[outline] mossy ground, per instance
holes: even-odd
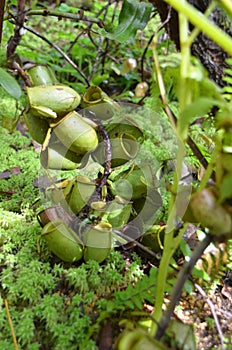
[[[12,133],[5,129],[1,128],[1,154],[0,173],[2,177],[0,181],[0,276],[1,280],[0,293],[0,326],[0,348],[13,350],[14,346],[8,317],[6,312],[5,303],[7,301],[17,340],[20,349],[76,349],[78,344],[81,349],[96,349],[98,323],[94,324],[101,310],[101,302],[109,297],[111,293],[125,287],[130,283],[143,276],[140,260],[136,258],[128,267],[120,252],[113,252],[104,264],[100,265],[96,262],[70,264],[64,263],[50,253],[45,243],[39,238],[41,230],[36,218],[41,195],[38,189],[34,185],[34,180],[38,177],[40,170],[39,154],[35,149],[29,136],[23,136],[19,130]]]

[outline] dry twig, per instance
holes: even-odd
[[[0,0],[0,44],[1,42],[2,34],[2,30],[3,22],[4,14],[5,0]]]
[[[89,86],[90,86],[89,82],[86,76],[85,75],[79,68],[71,59],[59,46],[52,42],[44,36],[33,29],[26,26],[23,26],[23,29],[24,28],[38,37],[49,44],[52,47],[63,56],[66,61],[78,72],[85,81],[88,87]]]
[[[13,340],[15,350],[18,350],[19,349],[15,333],[12,321],[10,314],[8,303],[7,299],[4,299],[4,302],[7,314],[8,321],[10,328]]]
[[[190,274],[198,259],[200,258],[204,251],[207,247],[212,241],[212,237],[210,235],[206,235],[206,236],[203,241],[200,242],[196,247],[189,261],[183,266],[178,275],[177,280],[171,294],[170,303],[168,304],[166,312],[165,312],[163,317],[159,323],[157,333],[155,337],[157,338],[155,339],[160,339],[163,335],[169,323],[169,321],[172,315],[176,305],[178,302],[182,292],[183,287]]]
[[[209,306],[217,328],[220,340],[222,346],[222,350],[224,349],[224,345],[223,336],[222,330],[218,319],[214,305],[211,301],[207,296],[203,289],[196,283],[194,283],[194,285],[195,287],[202,296],[206,301]]]

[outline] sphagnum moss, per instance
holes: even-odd
[[[128,281],[133,282],[143,275],[138,265],[139,261],[135,261],[125,274],[125,262],[119,252],[112,252],[104,265],[99,265],[95,260],[87,263],[70,265],[57,260],[47,249],[45,245],[41,245],[41,255],[37,252],[36,239],[40,234],[40,228],[36,220],[29,216],[25,217],[24,213],[19,214],[1,209],[0,214],[0,240],[1,244],[0,251],[0,279],[1,283],[0,290],[1,295],[0,306],[0,318],[1,322],[0,343],[0,349],[14,349],[11,334],[4,304],[4,299],[7,299],[18,344],[20,349],[65,349],[76,350],[78,344],[81,349],[97,349],[95,342],[95,335],[101,324],[94,325],[95,302],[110,295],[114,292],[126,287]],[[101,314],[101,307],[97,306],[97,312]],[[89,332],[93,337],[88,337]]]
[[[4,305],[4,299],[8,301],[9,308],[18,344],[20,349],[57,349],[76,350],[78,343],[80,349],[91,350],[97,349],[95,341],[95,335],[101,324],[93,326],[96,310],[94,310],[95,301],[127,286],[128,282],[134,282],[141,278],[143,273],[139,266],[139,261],[135,261],[129,268],[125,269],[125,261],[119,252],[112,252],[104,264],[100,265],[95,261],[71,265],[60,261],[57,257],[52,255],[41,239],[38,251],[37,240],[40,235],[41,229],[36,219],[36,215],[33,204],[40,195],[38,190],[33,185],[33,181],[38,175],[40,166],[38,153],[36,153],[29,137],[25,137],[18,131],[12,134],[1,128],[1,142],[2,146],[0,172],[9,171],[18,168],[17,172],[2,180],[0,184],[0,295],[0,322],[1,320],[0,349],[14,349],[9,323]],[[101,314],[101,307],[97,306],[97,313]],[[93,333],[93,337],[87,335]]]

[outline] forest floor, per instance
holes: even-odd
[[[232,315],[231,311],[232,305],[232,288],[230,287],[223,291],[224,287],[218,285],[218,288],[206,295],[201,288],[201,293],[198,291],[191,296],[188,295],[182,296],[179,304],[181,308],[174,314],[184,322],[194,324],[198,350],[215,349],[223,349],[223,345],[226,340],[231,344],[232,322]]]
[[[232,285],[231,278],[222,279],[209,290],[206,285],[199,285],[195,284],[195,291],[191,294],[183,293],[179,304],[176,308],[174,315],[175,318],[185,323],[194,325],[195,332],[195,336],[197,343],[197,349],[202,350],[211,349],[224,349],[223,344],[226,344],[226,349],[231,349],[228,344],[232,344],[232,340],[231,336],[232,330]],[[11,203],[10,199],[13,195],[9,192],[14,190],[10,187],[10,178],[16,181],[11,183],[15,185],[22,174],[22,170],[19,165],[18,161],[19,157],[11,158],[7,156],[6,159],[11,159],[11,166],[13,166],[13,174],[8,168],[4,168],[4,171],[0,172],[0,177],[4,182],[9,184],[6,191],[1,193],[6,195],[5,206]],[[142,258],[142,267],[144,274],[147,274],[152,266],[157,265],[147,257],[144,257],[140,250],[133,243],[127,247],[121,247],[120,251],[126,264],[130,264],[132,260],[132,256],[134,252]],[[39,152],[33,147],[25,147],[25,137],[21,143],[19,134],[19,145],[16,153],[21,151],[26,154],[31,149],[31,158]],[[99,335],[99,350],[106,350],[106,345],[104,340],[109,330],[103,326]],[[108,350],[113,349],[116,337],[118,336],[119,329],[113,329],[108,338],[109,345]],[[149,305],[144,305],[144,309],[149,313],[153,310],[153,306]],[[28,168],[27,164],[21,163],[22,168]],[[168,293],[166,297],[166,303],[170,302]],[[64,292],[61,287],[58,292],[62,295]],[[11,136],[12,140],[6,135],[10,143],[13,139],[13,135]],[[22,156],[24,163],[28,156]],[[35,162],[38,162],[38,156],[35,156]],[[9,211],[14,211],[14,208],[8,208]],[[17,209],[18,202],[15,203]]]

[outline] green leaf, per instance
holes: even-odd
[[[125,305],[129,308],[133,310],[134,308],[134,304],[131,300],[127,300],[126,302],[125,300]]]
[[[109,74],[104,74],[102,75],[98,75],[93,78],[92,83],[93,85],[97,85],[97,86],[101,84],[101,83],[109,78]]]
[[[144,29],[149,19],[152,10],[152,6],[150,3],[140,2],[133,0],[124,0],[121,11],[119,17],[118,25],[116,27],[111,25],[107,26],[103,29],[99,30],[100,34],[110,39],[118,41],[122,43],[125,42],[131,42],[134,38],[138,29]]]
[[[224,177],[221,184],[220,185],[220,201],[223,202],[224,200],[232,198],[232,174],[228,174],[228,175]]]
[[[134,304],[139,310],[142,309],[142,301],[140,297],[140,295],[136,295],[133,299],[133,302]]]
[[[184,285],[184,292],[185,290],[188,294],[192,294],[194,287],[193,289],[193,285],[191,281],[187,280]]]
[[[205,281],[210,281],[210,277],[204,270],[199,268],[195,266],[194,267],[192,272],[192,276],[196,279],[202,278]]]
[[[211,109],[214,106],[219,104],[217,100],[216,102],[215,99],[203,97],[198,97],[194,102],[189,104],[182,112],[180,115],[181,123],[182,127],[186,127],[189,123],[194,121],[195,118],[201,117],[208,113]]]
[[[0,68],[0,84],[3,88],[6,91],[13,97],[18,100],[22,93],[21,89],[16,80],[8,73],[4,70],[5,69]]]

